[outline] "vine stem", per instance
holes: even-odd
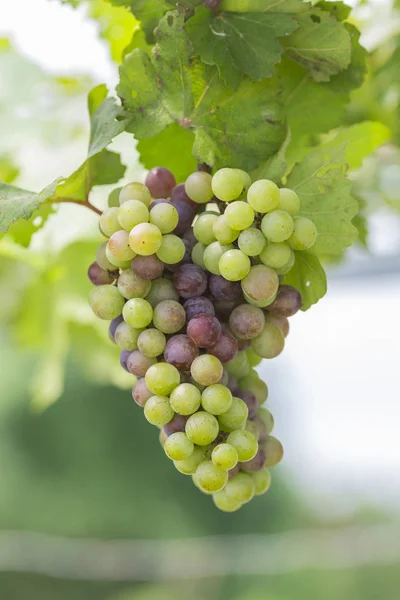
[[[76,200],[72,198],[68,198],[60,197],[50,202],[53,203],[71,203],[76,204],[80,206],[84,206],[96,213],[96,214],[101,215],[102,211],[93,205],[89,200],[83,201]]]

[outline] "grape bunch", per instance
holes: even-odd
[[[270,487],[270,467],[277,465],[283,457],[283,446],[272,434],[275,420],[264,404],[268,396],[268,387],[259,377],[255,368],[262,360],[276,357],[282,352],[289,329],[288,318],[298,311],[302,302],[300,293],[293,287],[281,284],[281,277],[293,267],[296,251],[307,250],[315,242],[317,231],[312,221],[298,215],[301,202],[295,192],[264,179],[252,183],[248,174],[241,170],[224,168],[212,175],[205,171],[198,171],[190,175],[184,184],[177,185],[173,173],[158,166],[149,172],[145,184],[131,183],[119,190],[119,206],[111,206],[100,216],[100,230],[107,239],[97,249],[96,260],[89,268],[89,279],[94,285],[90,295],[90,305],[98,318],[110,321],[109,336],[121,350],[120,361],[123,368],[134,376],[133,399],[141,407],[148,422],[160,429],[160,441],[167,456],[182,474],[191,476],[195,485],[203,492],[211,495],[216,506],[223,511],[234,512],[257,495],[264,494]]]

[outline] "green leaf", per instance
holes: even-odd
[[[118,6],[125,6],[129,7],[134,15],[142,24],[142,29],[146,32],[146,37],[149,42],[153,41],[153,37],[154,30],[157,26],[159,21],[170,7],[165,0],[110,0],[113,5]]]
[[[288,38],[281,40],[286,49],[286,55],[299,63],[311,74],[315,81],[329,81],[331,76],[345,69],[349,66],[351,58],[351,42],[349,34],[344,25],[336,20],[333,16],[319,9],[313,9],[308,12],[297,17],[299,28]]]
[[[139,140],[157,135],[174,121],[195,133],[193,152],[199,162],[204,162],[211,166],[223,166],[228,165],[251,169],[276,152],[285,136],[279,97],[279,88],[276,80],[255,82],[245,79],[234,93],[227,89],[219,78],[216,68],[205,65],[192,58],[192,48],[185,29],[183,13],[171,12],[162,20],[157,31],[158,43],[151,58],[144,51],[136,50],[128,55],[120,69],[120,82],[117,89],[125,110],[129,111],[131,122],[130,129]]]
[[[298,25],[293,14],[279,12],[279,5],[276,12],[258,13],[233,13],[225,12],[221,14],[215,15],[208,9],[200,6],[196,11],[196,15],[188,20],[186,28],[196,51],[204,63],[217,66],[222,79],[231,87],[236,87],[244,74],[256,80],[272,75],[274,65],[279,62],[283,48],[279,42],[277,37],[285,36],[294,31]]]
[[[368,53],[366,49],[362,47],[359,42],[360,36],[359,30],[353,25],[349,23],[343,23],[351,39],[351,60],[349,66],[344,70],[331,77],[330,81],[327,85],[330,90],[340,93],[348,93],[353,90],[358,88],[362,85],[367,73],[367,65]]]
[[[194,140],[194,136],[192,132],[174,123],[166,128],[163,132],[150,139],[140,140],[137,146],[140,156],[140,160],[144,167],[149,170],[161,164],[173,172],[178,182],[184,181],[193,172],[197,169],[197,164],[195,159],[192,154],[192,149]]]
[[[12,237],[15,242],[21,246],[27,248],[31,241],[32,235],[42,228],[51,214],[55,212],[53,206],[50,204],[41,204],[38,209],[33,212],[29,220],[19,219],[10,225],[7,232],[7,235]],[[4,236],[6,234],[0,234],[0,237]]]
[[[4,155],[0,155],[0,181],[2,181],[9,184],[13,182],[17,178],[20,173],[20,169],[14,162],[10,156],[6,154],[2,154]]]
[[[344,2],[338,1],[333,2],[329,0],[322,0],[316,3],[316,7],[324,10],[330,12],[330,14],[334,16],[339,21],[343,21],[348,18],[351,12],[351,7],[347,6]]]
[[[296,258],[295,263],[291,271],[285,275],[284,283],[293,286],[301,293],[303,302],[301,310],[307,311],[312,305],[316,303],[326,294],[327,286],[326,274],[318,258],[314,255],[307,252],[296,252]]]
[[[343,148],[331,148],[318,147],[308,155],[302,163],[296,165],[288,178],[287,186],[297,192],[301,201],[300,215],[310,218],[316,225],[318,232],[317,240],[314,246],[310,249],[310,253],[320,255],[338,255],[357,238],[357,231],[352,222],[358,211],[358,203],[351,195],[351,182],[346,178],[344,168],[344,159],[345,153]]]
[[[243,12],[267,12],[294,13],[303,12],[308,10],[308,5],[301,0],[226,0],[222,0],[220,7],[220,11]]]
[[[57,184],[56,180],[39,193],[31,192],[0,181],[0,232],[6,232],[12,223],[20,219],[29,219],[35,210],[39,208],[40,204],[51,198],[54,194]]]
[[[260,179],[270,179],[280,186],[287,170],[286,152],[291,140],[290,132],[288,132],[286,138],[276,154],[270,158],[257,169],[251,173],[252,180],[254,181]]]
[[[358,241],[364,248],[368,249],[368,219],[364,213],[360,212],[359,214],[354,217],[353,221],[352,221],[358,232]]]

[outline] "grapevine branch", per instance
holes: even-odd
[[[51,200],[51,203],[58,203],[56,204],[63,203],[71,203],[86,207],[94,212],[99,215],[101,215],[102,211],[96,207],[88,200],[82,201],[76,200],[72,198],[62,197],[58,197],[56,198]]]

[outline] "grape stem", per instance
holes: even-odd
[[[102,211],[96,207],[88,200],[82,201],[76,200],[72,198],[60,197],[58,197],[53,200],[51,200],[51,203],[73,203],[78,205],[87,207],[88,208],[97,214],[100,215],[102,214]]]

